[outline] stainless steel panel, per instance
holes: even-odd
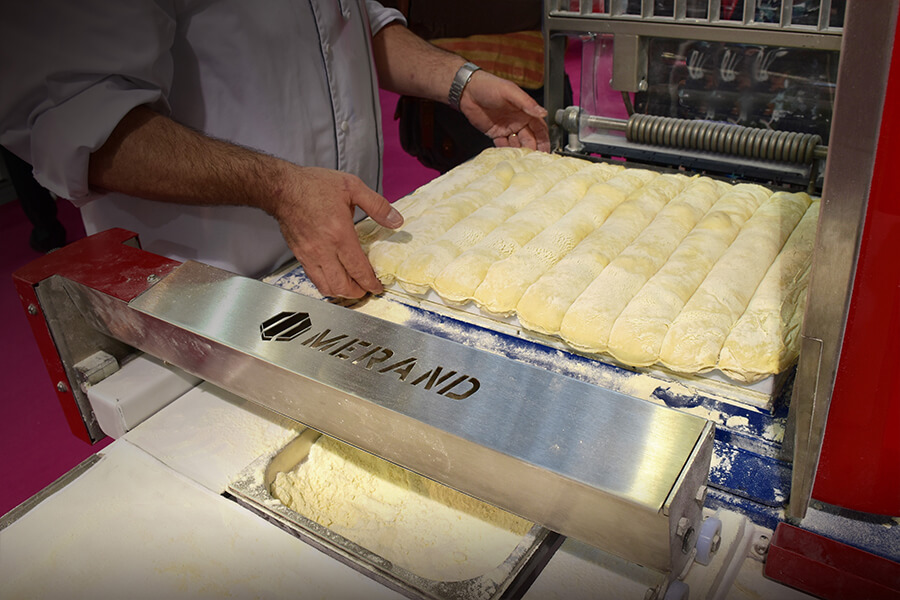
[[[670,554],[670,519],[685,517],[699,526],[700,503],[688,503],[677,516],[667,510],[687,471],[697,471],[705,482],[710,460],[694,460],[697,448],[709,443],[712,433],[707,421],[472,348],[196,263],[186,263],[128,305],[73,283],[68,292],[102,331],[220,386],[325,433],[543,525],[663,571],[684,565],[688,557]],[[296,336],[279,342],[275,331],[259,329],[280,313],[305,313]]]
[[[65,280],[55,275],[43,281],[34,289],[39,301],[55,346],[66,374],[66,382],[54,382],[57,386],[64,385],[70,390],[81,414],[83,422],[92,442],[97,442],[105,436],[92,410],[86,391],[86,382],[83,374],[75,368],[78,363],[100,351],[107,352],[120,363],[128,359],[133,353],[133,349],[124,344],[101,333],[88,325],[65,292]]]

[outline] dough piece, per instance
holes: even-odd
[[[443,299],[456,303],[465,303],[473,298],[476,290],[493,264],[510,253],[499,239],[484,240],[460,256],[444,268],[434,281],[434,289]],[[537,244],[539,239],[557,240],[563,244],[568,240],[570,245],[565,248],[564,252],[568,252],[588,234],[601,224],[613,209],[623,201],[625,194],[617,187],[613,187],[603,183],[593,184],[575,207],[558,222],[545,229],[525,245]],[[537,278],[542,273],[535,273]]]
[[[492,171],[458,193],[425,212],[418,218],[409,222],[385,240],[373,243],[369,251],[369,259],[378,277],[386,284],[392,283],[401,263],[415,252],[441,236],[453,225],[483,206],[492,205],[491,211],[498,211],[510,214],[545,191],[558,179],[585,165],[582,161],[572,158],[557,158],[545,163],[543,153],[533,153],[514,163],[521,172],[514,173],[513,165],[506,162],[498,164]]]
[[[613,357],[630,366],[648,366],[657,362],[661,345],[670,325],[719,258],[734,240],[743,225],[771,194],[770,190],[758,185],[739,184],[723,195],[677,248],[658,272],[648,281],[628,304],[614,323],[609,336],[608,351]]]
[[[593,353],[605,352],[607,348],[610,330],[623,309],[645,284],[665,263],[684,238],[724,192],[719,183],[709,178],[694,179],[687,188],[668,203],[634,241],[615,258],[608,265],[574,302],[563,318],[559,333],[571,346]]]
[[[417,218],[405,221],[402,227],[391,232],[386,239],[373,241],[368,249],[368,257],[378,277],[386,284],[392,283],[397,266],[414,250],[443,233],[450,226],[494,198],[509,186],[516,172],[509,162],[501,162],[488,173],[480,177],[462,190],[441,201]]]
[[[526,250],[517,252],[508,258],[491,266],[475,293],[474,299],[477,304],[487,311],[498,314],[512,314],[525,291],[539,276],[555,264],[553,251],[549,248],[537,243],[529,246]],[[677,176],[679,182],[687,178]]]
[[[641,171],[648,183],[634,191],[609,216],[602,225],[585,237],[573,250],[563,257],[525,289],[515,307],[520,322],[530,329],[552,335],[558,334],[563,316],[573,302],[613,258],[630,243],[647,226],[670,199],[679,193],[687,181],[687,177],[676,175],[662,175],[649,171]],[[636,170],[628,169],[628,175],[633,178]],[[612,185],[619,177],[608,182]]]
[[[810,206],[774,261],[751,299],[747,309],[734,326],[726,339],[719,356],[718,368],[727,375],[740,382],[752,383],[772,374],[779,373],[792,364],[799,354],[799,336],[804,310],[820,204],[816,200]]]
[[[535,235],[549,222],[555,221],[583,195],[592,182],[606,179],[613,171],[612,167],[582,163],[580,170],[556,183],[549,191],[510,215],[509,207],[485,206],[453,226],[441,237],[405,260],[399,267],[396,278],[405,289],[414,293],[424,294],[433,285],[434,279],[446,266],[461,253],[475,245],[487,236],[488,242],[503,248],[517,247]]]
[[[460,191],[480,177],[486,174],[502,161],[516,161],[533,151],[522,148],[488,148],[475,157],[418,188],[414,192],[395,201],[393,205],[407,219],[415,219],[425,211],[439,201]],[[379,226],[371,217],[356,223],[356,230],[365,251],[375,240],[388,238],[395,230]],[[546,155],[549,159],[551,155],[543,153],[537,153]]]
[[[543,196],[512,216],[476,243],[466,247],[459,245],[459,252],[445,251],[450,259],[441,263],[434,261],[433,265],[441,267],[430,282],[437,293],[446,300],[453,303],[463,303],[472,299],[474,292],[490,265],[515,251],[545,229],[547,223],[555,222],[576,203],[582,199],[592,183],[606,180],[623,169],[618,166],[599,164],[587,167],[560,181]]]
[[[722,256],[676,318],[663,341],[660,352],[660,362],[674,371],[685,373],[702,373],[715,368],[721,348],[733,325],[743,313],[761,280],[810,204],[811,198],[805,193],[792,194],[780,192],[774,194],[754,213],[726,252]]]

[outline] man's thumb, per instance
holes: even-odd
[[[404,220],[400,212],[395,208],[384,198],[378,194],[370,191],[370,194],[365,194],[364,198],[358,201],[358,205],[375,221],[380,225],[392,229],[396,229],[403,225]]]

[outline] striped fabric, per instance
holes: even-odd
[[[524,89],[537,89],[543,85],[544,71],[544,54],[543,37],[541,31],[523,31],[506,34],[484,35],[476,35],[464,38],[446,38],[430,40],[432,44],[460,55],[495,75],[512,81]]]

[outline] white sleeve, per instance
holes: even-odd
[[[377,34],[383,27],[392,22],[399,22],[405,26],[407,25],[407,21],[400,11],[392,8],[386,8],[375,0],[366,0],[366,8],[369,19],[371,34],[373,36]]]
[[[175,34],[174,10],[163,1],[144,0],[131,2],[39,0],[9,4],[0,26],[0,78],[4,83],[4,92],[0,98],[0,143],[33,165],[36,179],[54,193],[82,205],[95,197],[88,187],[88,164],[90,153],[101,146],[124,115],[134,107],[148,103],[164,114],[170,111],[166,99],[171,84],[173,71],[170,50]]]

